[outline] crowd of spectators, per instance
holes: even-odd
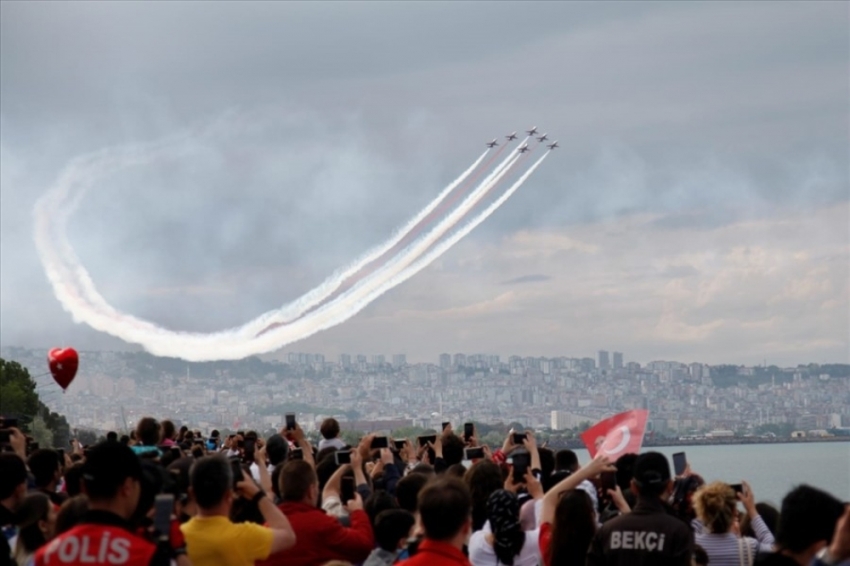
[[[370,434],[351,447],[341,440],[339,423],[329,418],[321,425],[322,441],[313,447],[292,417],[280,432],[263,439],[255,431],[239,431],[232,435],[206,434],[152,418],[141,419],[131,435],[108,434],[105,441],[86,447],[73,440],[68,450],[32,449],[25,434],[4,422],[0,466],[0,565],[54,565],[337,566],[442,565],[507,566],[613,565],[830,566],[850,563],[850,505],[812,486],[800,485],[786,495],[779,510],[757,501],[749,484],[706,483],[690,469],[675,477],[665,456],[656,452],[624,455],[615,462],[601,455],[581,466],[575,452],[538,446],[531,431],[511,431],[498,449],[480,445],[472,425],[457,435],[449,424],[439,433],[406,440]]]

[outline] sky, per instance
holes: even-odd
[[[154,140],[215,123],[228,125],[202,150],[119,171],[89,192],[68,226],[70,241],[104,296],[116,307],[174,330],[211,331],[237,325],[297,297],[401,226],[474,160],[487,140],[536,125],[561,146],[501,209],[430,267],[380,298],[348,322],[276,352],[407,354],[410,361],[435,361],[441,352],[591,357],[600,349],[622,351],[627,361],[671,360],[747,364],[849,363],[850,352],[850,5],[841,2],[517,3],[72,2],[0,2],[0,345],[45,348],[66,344],[81,349],[139,349],[74,321],[54,296],[36,252],[32,208],[72,158],[104,148]]]

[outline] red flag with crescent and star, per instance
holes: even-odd
[[[629,453],[638,453],[641,449],[649,413],[649,410],[631,410],[602,420],[581,434],[581,438],[588,450],[591,457],[595,457],[598,451],[604,454],[612,461],[616,461],[620,456]]]

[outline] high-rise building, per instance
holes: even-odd
[[[372,358],[372,364],[375,365],[383,365],[385,362],[385,356],[383,355],[373,355]]]
[[[392,356],[392,365],[395,367],[400,367],[406,365],[406,354],[397,354]]]
[[[454,355],[454,365],[458,367],[462,367],[467,365],[467,361],[466,356],[467,355],[460,353]]]
[[[623,364],[623,354],[620,352],[613,352],[613,367],[616,371],[616,369],[623,369],[624,365]]]
[[[451,368],[451,355],[447,353],[444,353],[439,355],[439,364],[441,368],[446,369]]]
[[[367,362],[367,356],[362,354],[358,354],[356,358],[356,360],[358,364]]]
[[[610,369],[609,353],[608,351],[600,350],[598,353],[598,364],[600,371],[602,371]]]
[[[349,367],[351,364],[351,355],[349,354],[341,354],[339,357],[339,364],[343,367]]]

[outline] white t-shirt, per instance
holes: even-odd
[[[493,547],[487,542],[486,537],[490,534],[488,529],[483,529],[473,533],[468,543],[469,559],[473,566],[496,566],[500,564]],[[514,566],[538,566],[541,559],[539,544],[539,529],[525,531],[526,539],[520,553],[514,557]]]

